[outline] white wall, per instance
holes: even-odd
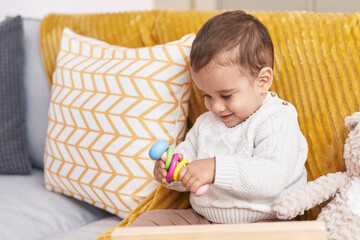
[[[319,12],[351,12],[360,11],[360,0],[312,0],[316,3],[315,8],[315,10]]]
[[[269,1],[259,0],[250,0],[252,1],[244,0],[218,0],[218,9],[239,9],[253,11],[259,10],[270,11],[277,11],[292,10],[307,11],[311,11],[311,5],[312,0],[273,0]]]
[[[212,11],[217,9],[217,0],[154,0],[154,7],[157,8],[162,8],[180,10],[185,10],[194,9],[208,11]]]
[[[65,13],[85,13],[108,12],[130,11],[137,10],[149,10],[154,8],[154,0],[0,0],[0,21],[4,19],[7,16],[21,15],[25,17],[38,18],[42,17],[48,13],[52,12]]]
[[[0,0],[0,21],[4,19],[7,16],[21,15],[24,17],[37,18],[41,18],[46,14],[55,12],[60,13],[95,13],[128,11],[145,10],[149,10],[157,8],[163,8],[181,10],[195,9],[202,10],[216,10],[217,0]]]
[[[256,11],[260,10],[269,11],[275,11],[294,10],[301,11],[324,12],[351,12],[360,11],[360,0],[269,0],[217,0],[217,9],[235,9],[252,10]]]
[[[7,16],[21,15],[25,17],[37,18],[41,18],[45,15],[52,12],[63,13],[77,13],[116,12],[125,11],[148,10],[159,8],[166,8],[180,10],[196,9],[200,10],[233,9],[260,10],[303,10],[307,11],[332,12],[347,12],[360,11],[360,0],[270,0],[183,0],[0,0],[0,22]]]

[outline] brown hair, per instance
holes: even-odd
[[[199,31],[192,45],[190,56],[190,63],[193,71],[196,72],[207,65],[211,60],[215,59],[221,65],[231,64],[239,65],[240,70],[245,70],[244,74],[248,73],[252,76],[256,76],[263,67],[269,67],[273,68],[274,56],[273,44],[267,28],[255,17],[244,12],[236,9],[236,11],[228,11],[213,17],[206,22]],[[228,53],[226,59],[219,57],[223,53]]]

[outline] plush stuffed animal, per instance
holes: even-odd
[[[313,181],[308,182],[307,185],[281,197],[274,202],[272,208],[279,219],[290,219],[302,214],[307,210],[331,198],[333,199],[321,210],[317,220],[326,222],[326,236],[328,240],[351,240],[360,239],[360,123],[360,112],[357,112],[345,119],[345,124],[350,131],[349,135],[345,143],[344,150],[344,157],[347,170],[344,172],[331,173],[320,177]]]

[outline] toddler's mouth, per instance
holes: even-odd
[[[225,121],[229,119],[233,114],[232,112],[231,114],[225,115],[220,116],[221,120]]]

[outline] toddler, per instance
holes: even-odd
[[[175,148],[174,152],[181,153],[179,161],[184,157],[191,162],[180,170],[177,183],[166,181],[165,156],[155,163],[154,172],[155,179],[170,189],[195,193],[198,188],[205,184],[211,184],[209,190],[199,198],[190,193],[191,208],[183,210],[154,210],[141,215],[131,226],[182,225],[222,223],[247,223],[275,219],[275,215],[271,211],[271,204],[278,197],[306,184],[307,176],[305,166],[308,150],[307,143],[299,127],[295,106],[282,100],[273,92],[268,92],[273,80],[274,53],[272,41],[266,27],[256,18],[242,11],[229,11],[211,18],[200,30],[193,43],[190,56],[190,72],[194,82],[203,95],[206,107],[209,111],[201,115],[187,134],[186,139]]]

